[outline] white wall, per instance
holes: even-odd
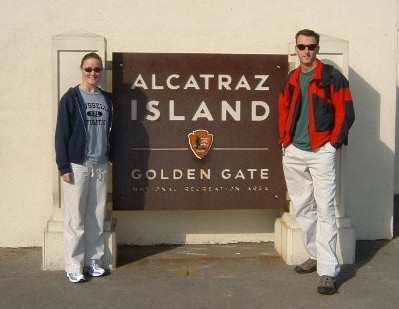
[[[300,28],[312,28],[321,33],[349,41],[349,76],[355,102],[356,120],[350,136],[350,145],[348,149],[348,173],[345,208],[354,225],[359,239],[390,238],[394,187],[397,37],[397,0],[337,0],[333,2],[325,0],[246,1],[222,0],[185,1],[179,0],[162,1],[148,0],[117,1],[95,0],[78,1],[2,0],[0,14],[0,107],[0,246],[41,246],[43,229],[52,212],[52,174],[55,168],[53,149],[53,119],[57,103],[52,101],[51,38],[55,35],[77,30],[83,30],[104,36],[107,40],[108,62],[114,52],[278,53],[286,55],[288,43]],[[202,241],[250,240],[256,234],[265,240],[273,240],[274,211],[221,211],[215,212],[158,212],[118,214],[118,239],[123,243],[159,241],[171,239],[196,239]]]

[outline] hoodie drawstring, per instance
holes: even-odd
[[[100,168],[99,166],[95,165],[90,165],[89,168],[90,168],[91,178],[98,177],[96,178],[100,181],[103,181],[105,173],[105,172],[104,168]]]

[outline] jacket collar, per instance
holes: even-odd
[[[301,70],[300,66],[299,66],[294,70],[293,70],[291,75],[288,82],[294,86],[299,87],[299,77]],[[317,63],[315,68],[312,80],[321,80],[322,78],[323,63],[318,59],[317,58]]]

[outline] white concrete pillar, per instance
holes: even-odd
[[[81,83],[80,62],[83,56],[90,52],[95,52],[99,54],[103,60],[105,67],[106,63],[106,41],[104,37],[95,34],[84,32],[71,32],[65,34],[57,35],[52,38],[52,75],[53,103],[52,108],[53,122],[53,132],[55,132],[58,104],[62,96],[68,89]],[[53,157],[54,166],[52,178],[53,206],[53,213],[45,228],[43,242],[43,269],[51,270],[64,269],[63,215],[63,208],[60,193],[60,179],[55,162],[55,151]],[[105,225],[105,236],[106,252],[103,262],[107,267],[113,268],[116,264],[116,253],[115,224],[111,215],[110,210],[108,210]],[[106,74],[104,74],[100,87],[105,89],[105,80]]]

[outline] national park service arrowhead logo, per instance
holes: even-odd
[[[203,129],[199,130],[196,130],[189,134],[188,137],[190,148],[194,154],[197,158],[202,159],[208,152],[211,148],[213,141],[213,134],[211,134],[206,130],[201,130]]]

